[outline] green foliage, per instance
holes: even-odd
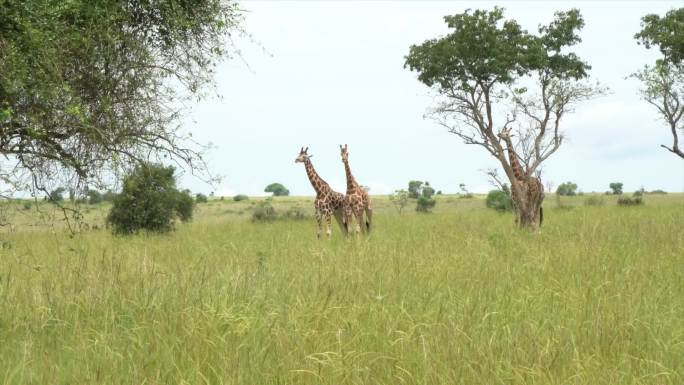
[[[487,194],[486,201],[486,207],[493,209],[497,211],[502,212],[513,211],[513,203],[509,193],[502,190],[492,190]]]
[[[631,198],[629,197],[622,196],[618,198],[617,203],[620,206],[635,206],[644,204],[643,197],[641,196],[636,196]]]
[[[287,210],[283,216],[284,219],[301,220],[307,219],[307,216],[304,211],[302,207],[298,204],[297,204],[293,206],[292,206]]]
[[[103,201],[103,197],[101,193],[99,191],[95,190],[90,190],[90,189],[86,192],[86,196],[88,197],[88,203],[91,204],[97,204],[102,202]]]
[[[424,182],[420,181],[412,180],[413,181],[409,181],[408,188],[409,197],[415,199],[416,199],[421,195],[421,191],[423,183]]]
[[[428,199],[432,198],[435,192],[435,190],[430,186],[429,182],[426,181],[421,190],[421,196]]]
[[[208,201],[208,197],[205,195],[201,193],[197,193],[195,197],[196,204],[197,203],[207,203]]]
[[[634,36],[637,40],[639,44],[644,44],[645,48],[658,47],[663,56],[665,62],[677,65],[681,64],[684,60],[684,8],[679,8],[668,11],[664,17],[654,14],[645,15],[642,19],[642,30]]]
[[[252,215],[252,220],[256,222],[264,222],[273,221],[278,219],[278,215],[275,209],[271,203],[270,199],[266,199],[266,200],[259,202],[254,208]]]
[[[22,206],[24,210],[30,210],[32,207],[32,203],[29,201],[25,201]]]
[[[169,156],[192,165],[199,155],[190,141],[184,141],[177,127],[185,115],[168,106],[181,106],[183,101],[201,97],[201,92],[213,82],[214,67],[221,58],[228,55],[226,38],[240,30],[241,13],[236,3],[222,0],[172,0],[158,1],[80,0],[58,1],[30,0],[0,1],[0,150],[0,156],[12,155],[19,161],[19,170],[29,170],[37,187],[43,188],[59,172],[85,180],[103,180],[114,171],[122,171],[151,153],[160,157]],[[10,182],[17,182],[22,173],[9,174]]]
[[[273,194],[273,196],[288,196],[289,194],[289,190],[283,185],[279,183],[271,183],[265,188],[264,192],[269,192]]]
[[[667,192],[661,189],[656,189],[646,193],[648,194],[652,194],[663,195],[667,194]]]
[[[564,79],[570,78],[577,79],[586,77],[589,66],[573,53],[565,53],[563,49],[580,41],[578,31],[583,27],[584,22],[578,10],[574,9],[566,12],[557,12],[553,21],[549,25],[539,27],[540,36],[535,36],[522,29],[515,20],[504,20],[503,9],[496,6],[492,11],[481,10],[468,11],[443,18],[452,32],[442,38],[425,41],[422,45],[413,45],[405,59],[405,66],[418,73],[418,79],[429,87],[435,86],[442,92],[447,93],[456,90],[472,90],[475,83],[495,83],[510,84],[518,78],[533,72],[544,72],[553,78]]]
[[[430,213],[436,204],[436,200],[432,198],[429,196],[421,195],[417,200],[416,211],[422,213]]]
[[[58,187],[50,192],[48,198],[49,201],[54,202],[62,202],[64,199],[63,193],[67,190],[66,189],[62,187]]]
[[[402,214],[404,208],[408,205],[409,199],[409,192],[405,190],[395,190],[395,192],[389,196],[389,198],[395,208],[396,208],[400,215]]]
[[[242,194],[238,194],[233,197],[233,201],[239,202],[240,201],[248,200],[250,198],[246,195]]]
[[[462,183],[458,185],[461,192],[459,194],[459,198],[464,199],[468,199],[473,198],[473,194],[469,192],[465,184]]]
[[[584,204],[586,206],[601,206],[605,204],[605,201],[603,197],[598,195],[594,195],[585,199]]]
[[[559,185],[556,191],[557,196],[558,195],[567,196],[573,196],[577,194],[577,190],[578,188],[577,184],[571,182],[567,182]]]
[[[191,219],[194,206],[194,201],[187,191],[181,192],[177,190],[173,167],[167,167],[155,164],[144,164],[135,168],[132,173],[124,178],[122,192],[116,196],[106,222],[111,226],[114,233],[119,234],[132,234],[144,230],[155,232],[167,232],[173,229],[173,220],[177,217],[182,221],[187,221]]]
[[[614,195],[621,195],[623,192],[623,183],[619,182],[614,182],[609,184],[609,189],[610,187],[611,191],[610,193]]]
[[[176,192],[175,203],[175,210],[178,217],[182,222],[189,222],[192,218],[195,205],[195,201],[192,197],[189,190],[184,190]]]

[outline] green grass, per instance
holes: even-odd
[[[255,223],[249,221],[251,202],[214,201],[200,206],[195,221],[166,236],[113,237],[104,230],[87,231],[70,238],[59,227],[19,226],[0,235],[5,248],[0,249],[0,384],[592,384],[683,384],[684,374],[684,195],[648,196],[645,207],[618,207],[610,196],[604,206],[583,206],[583,197],[563,199],[573,209],[556,209],[555,199],[546,199],[546,222],[541,233],[516,231],[512,217],[484,209],[483,197],[467,200],[440,196],[434,215],[397,214],[385,198],[376,198],[375,232],[367,239],[344,240],[335,227],[332,240],[316,241],[314,220]],[[279,210],[298,204],[310,212],[311,198],[275,199]],[[102,219],[106,205],[87,214],[94,223]]]

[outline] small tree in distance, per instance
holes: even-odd
[[[264,192],[269,192],[273,194],[273,196],[288,196],[289,194],[289,190],[283,185],[279,183],[271,183],[265,188]]]
[[[408,205],[409,199],[409,192],[405,190],[395,190],[395,192],[389,196],[390,201],[392,202],[394,206],[398,211],[400,215],[401,215],[404,208]]]
[[[577,190],[578,188],[577,184],[571,182],[567,182],[559,185],[556,191],[557,196],[558,195],[565,196],[573,196],[577,194]]]
[[[609,184],[609,188],[611,189],[611,193],[614,195],[621,195],[623,192],[623,183],[619,182],[614,182]]]

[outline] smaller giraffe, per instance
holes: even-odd
[[[317,238],[321,237],[325,226],[325,231],[328,238],[330,238],[332,232],[331,217],[334,216],[343,233],[347,235],[347,227],[343,217],[344,211],[345,198],[343,194],[334,191],[316,172],[310,160],[312,155],[308,155],[308,148],[302,147],[298,156],[295,160],[295,163],[304,163],[307,175],[316,193],[316,197],[314,202],[315,216],[318,226]]]
[[[539,210],[539,224],[541,227],[543,220],[543,209],[540,205],[544,198],[543,186],[539,178],[531,176],[527,176],[520,163],[511,140],[510,128],[504,128],[499,132],[498,136],[506,143],[509,160],[515,179],[527,197],[526,201],[535,205],[535,211]],[[511,188],[514,205],[517,200],[516,197],[516,188]]]
[[[345,211],[345,222],[348,226],[348,230],[353,217],[357,220],[360,232],[370,232],[372,220],[372,203],[368,194],[356,181],[351,172],[348,160],[349,152],[346,143],[344,146],[340,145],[341,155],[345,168],[347,184]],[[364,221],[364,212],[365,214],[365,224]]]

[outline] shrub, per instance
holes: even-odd
[[[461,183],[460,185],[459,183],[459,188],[461,191],[460,195],[459,193],[459,198],[465,199],[469,199],[473,197],[473,194],[469,192],[465,184]]]
[[[103,199],[102,195],[99,191],[95,190],[89,190],[85,193],[88,198],[88,203],[91,204],[97,204],[103,201]]]
[[[416,209],[417,212],[428,213],[433,209],[436,203],[436,200],[429,197],[424,196],[420,196],[417,200],[417,204]]]
[[[177,215],[182,222],[187,222],[192,219],[195,203],[195,201],[190,194],[190,190],[184,190],[176,193],[176,197],[175,208]]]
[[[556,191],[556,194],[566,196],[572,196],[576,195],[578,186],[574,183],[570,182],[566,182],[559,185]]]
[[[655,194],[662,195],[667,194],[667,192],[663,190],[659,189],[657,189],[646,193],[649,194]]]
[[[59,187],[49,193],[48,200],[52,202],[60,202],[64,200],[63,194],[66,190],[65,188],[61,187]]]
[[[197,193],[195,197],[196,204],[197,203],[207,203],[208,201],[208,197],[205,195],[201,193]]]
[[[605,204],[604,198],[601,196],[590,196],[584,201],[584,205],[587,206],[600,206]]]
[[[408,204],[409,198],[409,192],[405,190],[395,190],[395,192],[389,196],[390,200],[397,210],[401,215],[403,210]]]
[[[641,197],[645,194],[645,190],[642,186],[640,189],[635,191],[633,194],[634,197]]]
[[[636,196],[638,197],[631,197],[633,198],[627,197],[620,197],[617,202],[619,206],[631,206],[642,205],[644,202],[642,197],[640,196]]]
[[[278,219],[278,216],[276,212],[269,199],[258,203],[255,207],[252,216],[252,220],[257,222],[272,221]]]
[[[279,183],[271,183],[273,184],[269,184],[265,189],[264,192],[269,192],[273,193],[273,196],[288,196],[289,194],[289,190],[285,188],[286,187]]]
[[[284,215],[284,218],[298,220],[306,219],[307,217],[303,209],[298,205],[296,205],[289,208]]]
[[[233,200],[237,202],[240,201],[247,200],[249,199],[247,195],[239,194],[235,196],[234,195]],[[223,198],[222,196],[221,198]]]
[[[434,196],[435,190],[430,186],[429,182],[425,182],[421,192],[421,196],[428,199],[432,198],[433,194]]]
[[[32,207],[32,203],[28,201],[25,201],[23,204],[23,209],[26,210],[30,210]]]
[[[509,194],[504,191],[500,190],[492,190],[487,194],[486,201],[486,207],[493,209],[500,212],[513,211],[513,203],[511,198]]]
[[[143,230],[162,233],[173,229],[173,220],[177,217],[184,221],[191,219],[194,202],[187,191],[181,192],[177,190],[173,167],[167,167],[155,164],[142,164],[135,168],[132,172],[124,178],[122,192],[114,198],[113,205],[107,218],[107,224],[111,226],[114,233],[119,234],[133,234]]]

